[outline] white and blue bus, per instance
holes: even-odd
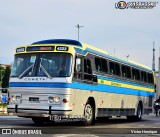
[[[128,119],[141,120],[143,114],[149,114],[152,110],[152,102],[155,92],[155,86],[154,73],[150,68],[138,63],[128,60],[124,60],[111,55],[104,51],[94,47],[75,40],[61,39],[52,39],[50,40],[46,40],[35,42],[29,45],[22,46],[15,48],[15,55],[10,78],[9,89],[9,95],[10,99],[8,107],[8,112],[13,113],[20,117],[32,118],[34,122],[39,124],[44,122],[49,121],[49,117],[53,116],[57,117],[58,116],[85,117],[83,121],[83,125],[90,125],[95,123],[95,119],[106,119],[112,116],[126,116]]]

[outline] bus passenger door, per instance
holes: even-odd
[[[76,105],[74,106],[76,113],[83,115],[84,111],[84,108],[89,97],[93,97],[94,96],[93,91],[92,93],[93,88],[92,85],[96,83],[97,83],[97,76],[92,74],[91,60],[87,58],[81,57],[80,59],[79,56],[76,60],[75,67],[75,71],[73,79],[76,83],[77,84],[75,89],[73,90],[76,92],[74,92],[76,103]],[[91,86],[92,88],[90,88]]]

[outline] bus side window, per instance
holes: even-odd
[[[101,62],[100,58],[95,57],[97,58],[95,58],[95,63],[96,69],[97,71],[101,71]]]
[[[133,69],[132,67],[132,77],[135,81],[136,77],[135,69]]]
[[[141,81],[147,83],[147,74],[146,76],[147,73],[143,71],[141,71]]]
[[[148,81],[149,84],[154,84],[153,74],[149,73],[147,73]]]
[[[122,76],[125,77],[126,77],[126,66],[121,65],[123,66],[121,68],[122,72]]]
[[[110,61],[109,63],[110,73],[111,75],[115,75],[120,76],[120,67],[119,63],[113,62]]]
[[[92,75],[91,62],[89,59],[84,59],[84,79],[92,80]]]
[[[96,71],[104,73],[107,73],[108,71],[107,60],[102,58],[96,57],[95,56],[95,61]]]
[[[114,69],[114,63],[113,62],[109,62],[110,72],[111,74],[115,74]]]
[[[139,81],[140,79],[140,71],[137,69],[132,68],[132,75],[133,79]]]
[[[147,83],[147,74],[148,73],[144,72],[144,82]]]
[[[120,65],[117,63],[116,62],[114,68],[115,66],[115,75],[120,76]]]
[[[131,71],[130,67],[126,66],[126,70],[127,78],[131,78]]]
[[[75,61],[75,66],[74,73],[75,71],[74,76],[76,79],[82,79],[82,59],[81,58],[77,58]]]

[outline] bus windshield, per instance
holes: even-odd
[[[41,76],[50,78],[55,77],[69,77],[71,72],[71,64],[72,58],[71,54],[65,53],[35,53],[33,54],[19,54],[15,55],[15,58],[14,63],[12,68],[11,77],[20,77],[18,78],[26,77]]]

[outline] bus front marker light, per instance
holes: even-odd
[[[48,97],[48,99],[49,103],[53,103],[53,97]]]
[[[10,102],[10,97],[8,97],[8,102]]]
[[[56,103],[60,103],[60,97],[56,96],[57,97],[53,97],[53,102]]]
[[[65,97],[63,100],[63,103],[67,103],[68,101]]]
[[[21,98],[20,96],[16,96],[16,101],[19,102],[20,102]]]

